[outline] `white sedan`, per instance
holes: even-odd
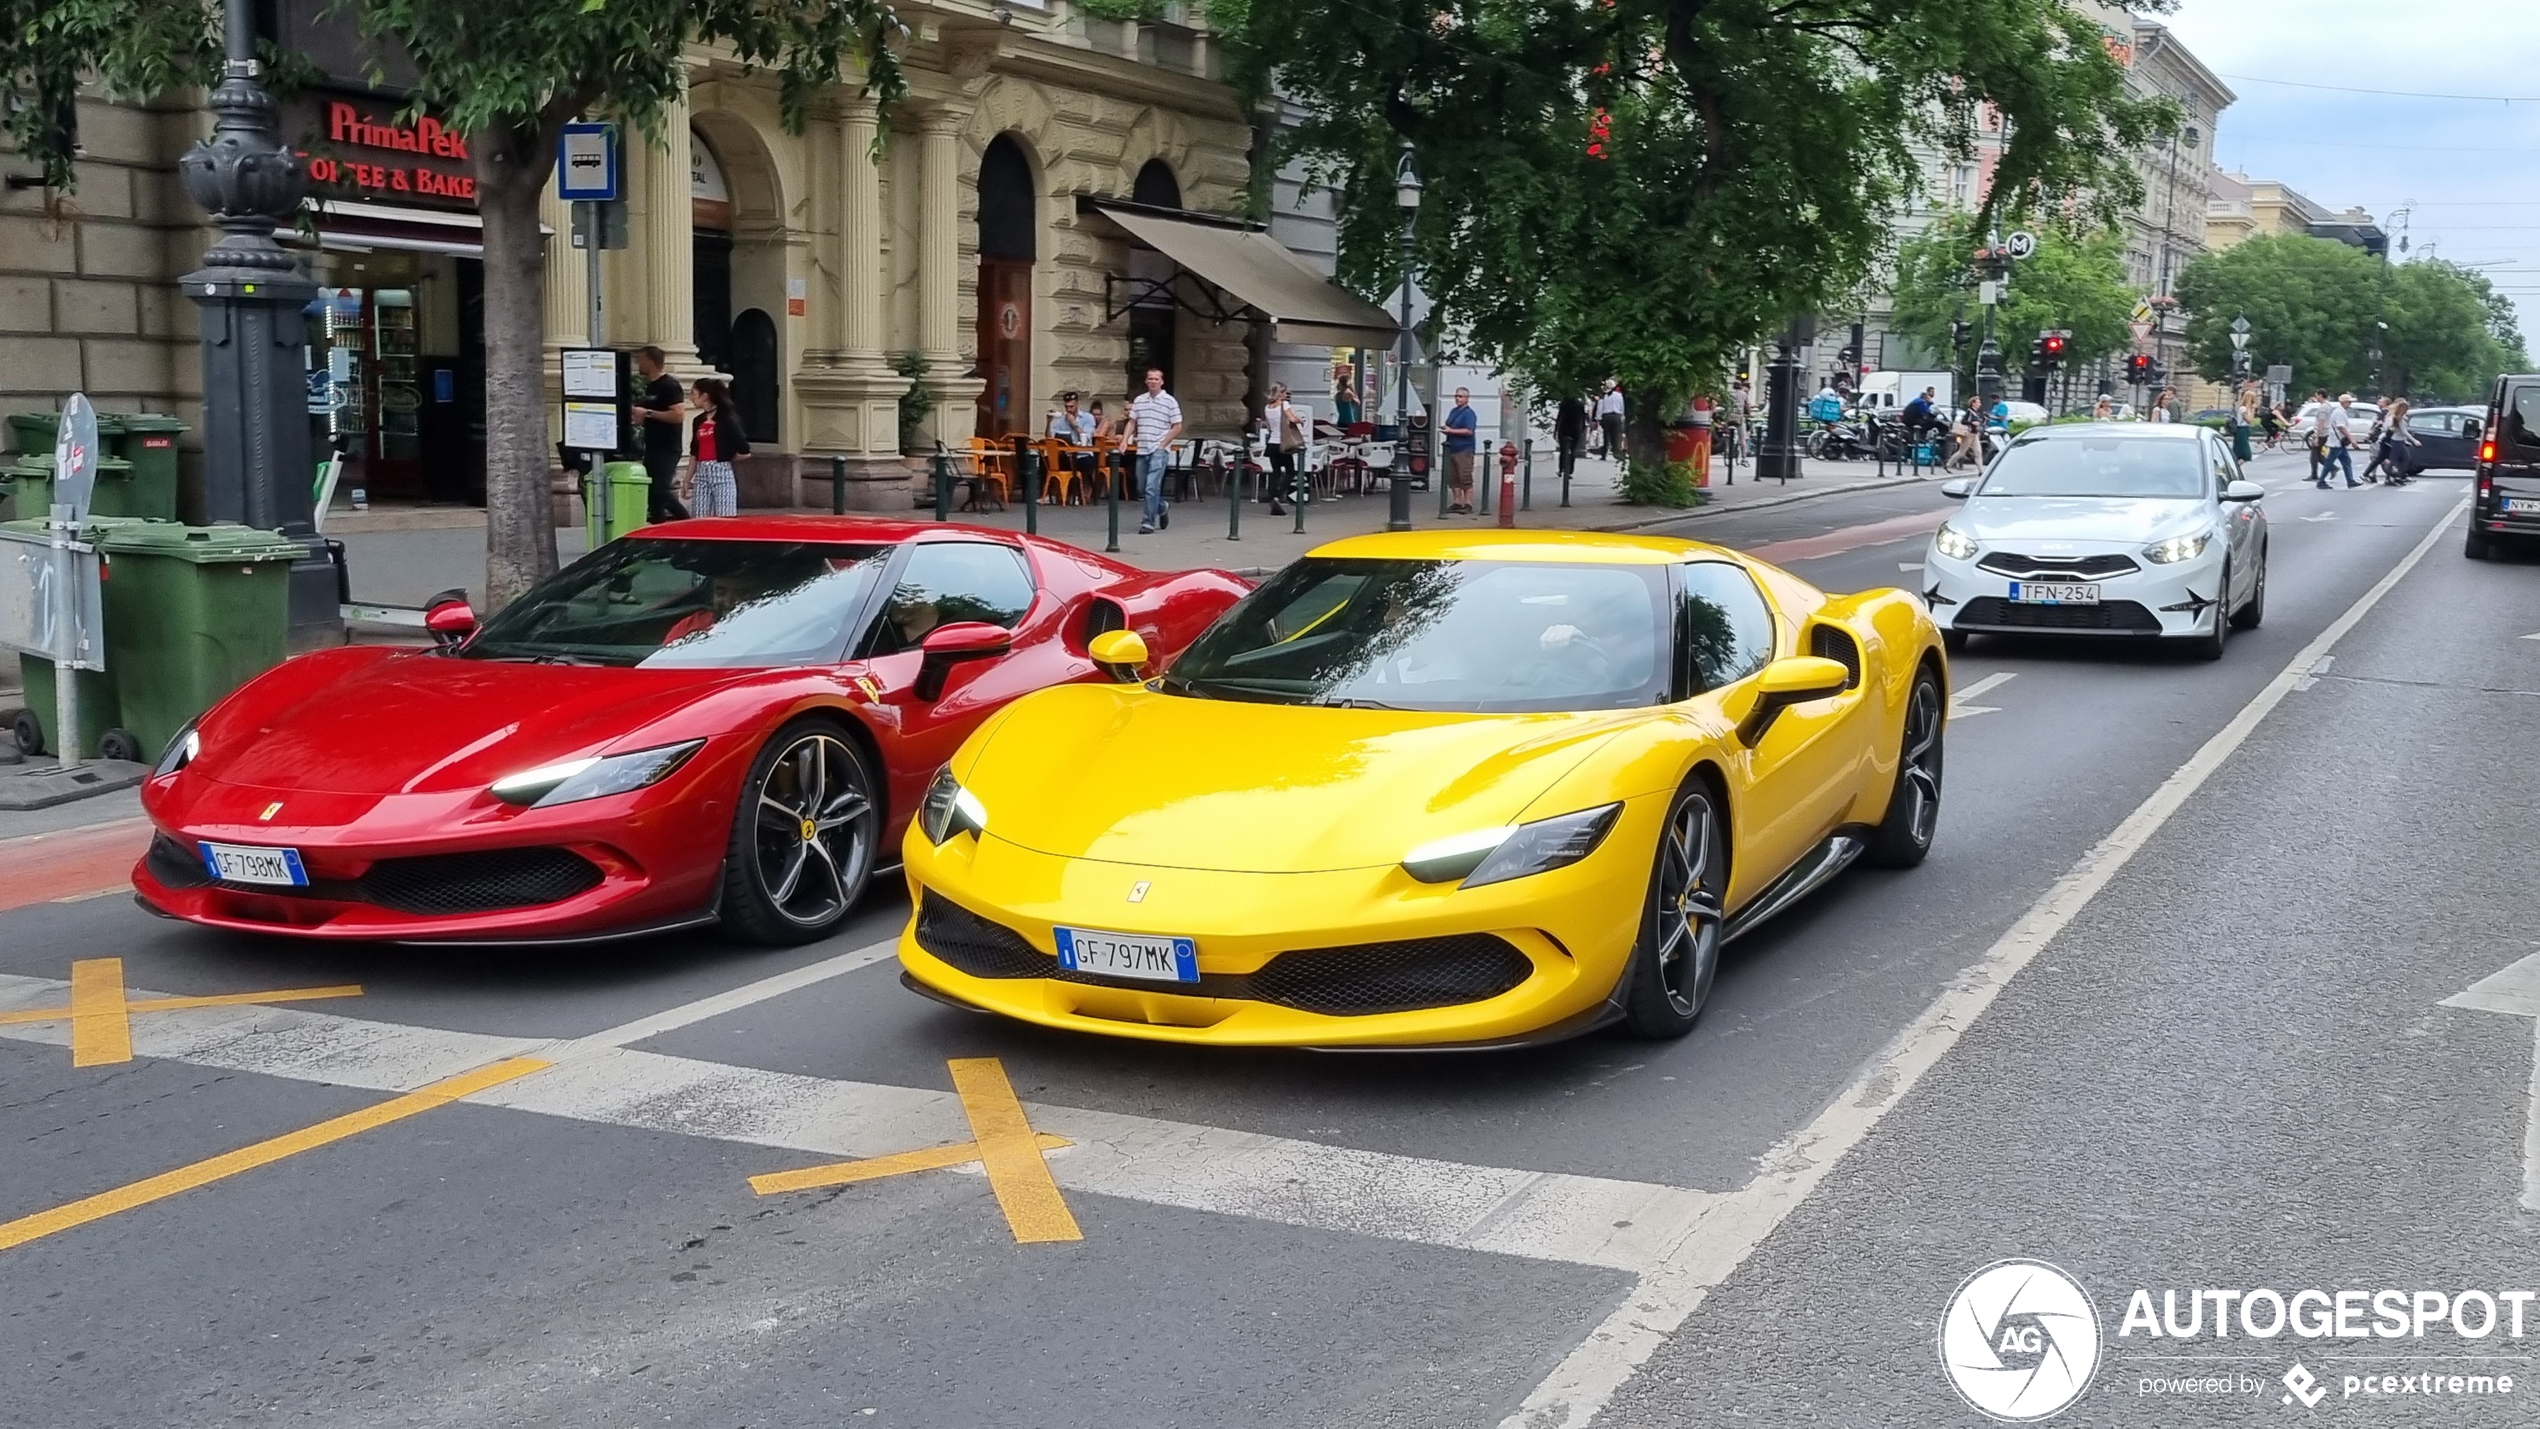
[[[2125,636],[2179,640],[2204,658],[2220,658],[2231,629],[2253,629],[2263,619],[2268,538],[2260,485],[2243,479],[2219,435],[2198,425],[2097,423],[2036,428],[2019,434],[1982,476],[1943,483],[1942,494],[1967,503],[1936,531],[1925,562],[1925,597],[1953,654],[1975,633]]]

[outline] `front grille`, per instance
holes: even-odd
[[[1494,935],[1466,935],[1280,953],[1250,978],[1259,1000],[1326,1015],[1363,1015],[1456,1005],[1492,998],[1520,985],[1533,971],[1531,962],[1515,947]]]
[[[2038,557],[2008,552],[1992,552],[1977,562],[1980,569],[2016,578],[2104,579],[2135,573],[2141,569],[2137,562],[2122,554],[2105,554],[2071,558]]]
[[[1968,600],[1955,622],[1959,627],[2053,630],[2091,630],[2156,634],[2162,629],[2156,615],[2138,602],[2127,601],[2104,602],[2096,605],[2051,605],[2016,603],[1997,597],[1980,597]]]
[[[144,857],[148,870],[159,883],[170,889],[190,889],[202,887],[213,881],[207,867],[183,846],[164,834],[155,834]]]
[[[916,924],[916,941],[924,951],[970,976],[994,979],[1013,979],[1056,976],[1060,970],[1056,958],[1033,947],[1022,934],[932,895],[922,899]]]
[[[554,903],[597,887],[604,875],[596,865],[569,850],[550,847],[530,847],[380,860],[358,882],[362,899],[396,911],[422,915],[470,913]]]
[[[1809,627],[1809,653],[1815,656],[1833,660],[1845,667],[1848,676],[1847,688],[1857,686],[1861,678],[1861,661],[1857,644],[1848,633],[1828,625],[1819,624]]]
[[[970,976],[991,979],[1046,978],[1073,984],[1136,989],[1186,996],[1259,1001],[1325,1015],[1364,1015],[1457,1005],[1496,996],[1522,984],[1534,968],[1516,947],[1495,936],[1474,935],[1287,951],[1250,974],[1204,973],[1196,985],[1108,977],[1062,969],[1053,955],[1039,951],[1019,932],[935,896],[921,900],[915,932],[920,948]]]

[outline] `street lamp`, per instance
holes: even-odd
[[[279,532],[307,547],[290,571],[289,626],[294,646],[321,641],[342,629],[334,573],[315,528],[306,397],[304,311],[318,288],[273,234],[294,221],[308,184],[296,153],[278,141],[279,118],[254,56],[253,0],[226,0],[224,76],[209,98],[216,117],[212,134],[189,147],[177,166],[188,192],[223,231],[198,270],[179,279],[181,291],[200,308],[205,454],[204,517]]]
[[[1414,227],[1423,189],[1411,144],[1405,141],[1397,168],[1396,181],[1397,205],[1402,215],[1402,272],[1398,340],[1395,460],[1389,485],[1389,531],[1408,531],[1412,529],[1408,450],[1408,375],[1411,358],[1411,282],[1414,251]]]

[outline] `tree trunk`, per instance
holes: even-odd
[[[549,492],[550,450],[543,369],[545,256],[538,212],[553,145],[534,129],[495,129],[469,136],[477,157],[478,207],[483,226],[483,295],[486,360],[487,547],[486,592],[489,609],[498,609],[559,567]]]
[[[1632,392],[1628,410],[1626,444],[1631,462],[1636,465],[1647,464],[1651,470],[1663,470],[1667,459],[1667,437],[1669,426],[1681,405],[1681,397],[1654,386]]]

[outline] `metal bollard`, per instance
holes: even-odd
[[[1311,479],[1306,467],[1306,451],[1300,448],[1292,461],[1291,480],[1291,502],[1294,518],[1293,533],[1302,535],[1306,530],[1306,506],[1311,493]]]
[[[1520,495],[1520,509],[1531,511],[1531,480],[1533,453],[1532,440],[1530,434],[1523,444]]]
[[[1026,534],[1037,535],[1041,473],[1038,453],[1027,437],[1018,435],[1013,439],[1018,472],[1023,488],[1025,507]]]
[[[1241,489],[1244,470],[1251,462],[1251,439],[1248,433],[1244,440],[1244,461],[1231,470],[1226,469],[1221,446],[1216,467],[1227,485],[1229,504],[1229,541],[1240,540]]]
[[[1125,452],[1116,450],[1108,454],[1112,469],[1110,478],[1106,483],[1107,496],[1108,536],[1105,553],[1117,554],[1120,550],[1120,497],[1131,470],[1131,457]]]
[[[935,504],[935,519],[939,522],[948,522],[951,518],[953,476],[949,457],[939,440],[932,462]]]
[[[845,464],[843,456],[833,456],[831,465],[832,515],[844,515],[846,510],[846,489]]]

